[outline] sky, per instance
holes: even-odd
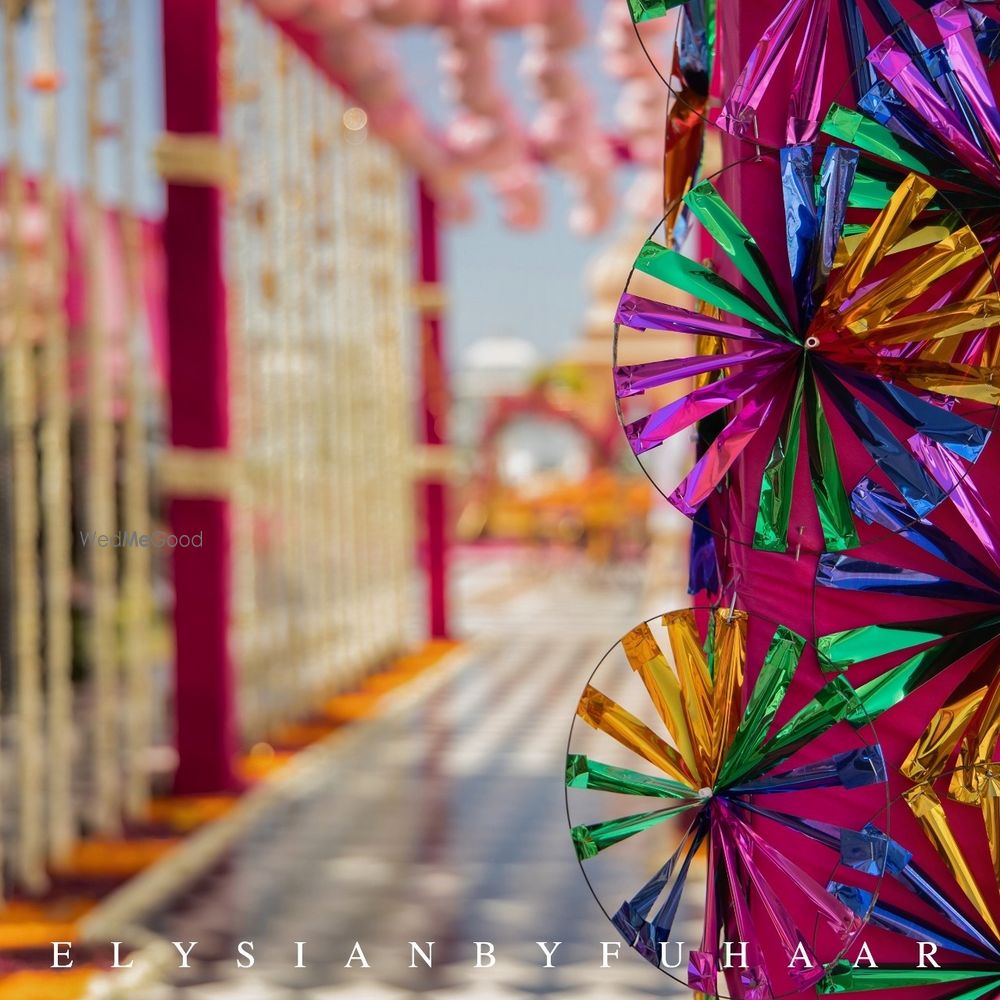
[[[531,341],[545,358],[555,357],[581,332],[587,300],[583,281],[587,261],[610,241],[615,231],[615,222],[601,235],[586,240],[570,232],[567,222],[572,198],[564,177],[550,170],[546,176],[546,220],[539,229],[527,232],[510,231],[499,218],[499,208],[484,178],[473,180],[477,213],[470,223],[449,227],[445,244],[445,270],[451,307],[447,332],[452,363],[460,363],[463,350],[482,337],[511,336]],[[433,32],[415,30],[398,37],[396,46],[404,71],[429,118],[437,124],[446,121],[450,109],[441,92],[437,59],[440,48]],[[516,70],[524,47],[521,33],[513,32],[500,37],[501,73],[505,88],[526,122],[535,106]],[[618,85],[599,71],[600,55],[594,40],[579,50],[576,63],[594,90],[602,123],[613,130],[613,106]],[[591,26],[591,39],[596,39],[597,25],[605,0],[581,0],[581,7]],[[621,190],[628,184],[624,171],[617,181]]]

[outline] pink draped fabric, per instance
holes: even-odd
[[[863,624],[919,619],[954,613],[955,607],[945,602],[814,589],[816,550],[822,547],[822,535],[809,483],[805,461],[799,464],[791,518],[792,531],[801,526],[802,552],[784,555],[752,551],[745,547],[730,545],[723,568],[724,582],[736,578],[740,602],[748,611],[786,625],[808,637]],[[754,235],[782,281],[791,286],[786,273],[781,182],[776,163],[770,158],[744,164],[720,180],[721,192]],[[895,800],[908,785],[897,768],[966,667],[961,661],[876,722],[874,727],[889,762],[891,799]],[[721,49],[723,87],[731,86],[763,31],[783,5],[783,0],[763,0],[759,3],[732,5],[723,23]],[[951,886],[945,867],[903,804],[891,811],[891,835],[905,843],[920,866],[943,885]],[[917,956],[915,943],[869,928],[863,934],[881,964],[912,964]],[[888,539],[867,545],[861,552],[871,558],[925,569],[931,567],[914,546],[901,539]],[[975,468],[976,480],[985,496],[1000,495],[1000,440],[995,436]],[[802,705],[825,680],[810,651],[806,653],[787,702]],[[761,110],[760,135],[781,135],[787,108],[782,101],[765,101]],[[977,809],[967,808],[950,811],[958,837],[974,840],[983,823]],[[745,495],[745,508],[734,508],[723,514],[745,525],[754,515],[756,499],[752,482],[740,482],[732,493]],[[848,77],[847,66],[834,56],[843,48],[834,44],[825,72],[834,94]],[[746,451],[741,469],[760,471],[768,459],[769,442],[757,441]],[[723,155],[727,164],[753,155],[753,146],[726,136]],[[751,631],[748,662],[759,663],[770,636],[766,626]],[[885,900],[912,911],[912,898],[887,878],[882,885]],[[822,806],[832,821],[864,819],[852,802],[850,813],[838,816],[836,799],[823,792]],[[951,533],[962,534],[961,516],[943,508],[934,520]],[[885,789],[866,800],[876,813],[872,819],[884,828]],[[988,851],[981,851],[975,868],[985,884],[994,880]],[[880,672],[877,666],[852,667],[848,677],[856,686]],[[791,65],[779,67],[776,93],[789,93]],[[816,745],[817,756],[846,748],[832,736]],[[739,281],[724,254],[714,254],[715,263],[727,278]],[[936,996],[938,989],[909,989],[915,1000]],[[815,916],[802,912],[800,926],[812,928]],[[954,898],[971,917],[976,916],[955,889]],[[861,444],[844,435],[841,440],[860,451]],[[839,18],[831,18],[831,32],[840,32]],[[816,995],[810,990],[795,995],[804,999]],[[753,533],[751,528],[742,530],[743,538]],[[846,957],[855,958],[857,946]],[[790,286],[781,289],[790,298]]]

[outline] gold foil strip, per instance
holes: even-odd
[[[691,735],[698,764],[697,775],[700,787],[709,786],[713,760],[712,745],[714,701],[712,680],[709,675],[706,655],[702,647],[693,611],[685,610],[673,612],[663,616],[662,623],[667,629],[673,658],[684,696],[682,703],[688,730]]]
[[[909,303],[914,301],[938,280],[955,269],[964,265],[982,254],[981,246],[969,227],[964,227],[927,249],[895,276],[878,283],[875,288],[854,302],[847,311],[841,314],[841,322],[856,332],[873,331],[888,321]]]
[[[959,302],[945,305],[931,312],[912,314],[893,320],[877,323],[855,323],[847,327],[854,333],[868,333],[880,343],[888,345],[906,343],[916,340],[934,340],[945,339],[988,327],[1000,319],[1000,298],[994,294],[969,298]]]
[[[996,795],[996,781],[990,783],[993,794],[984,795],[981,804],[985,832],[989,847],[997,886],[1000,887],[1000,795]]]
[[[715,613],[715,672],[713,696],[712,760],[710,784],[715,784],[726,750],[731,743],[742,716],[742,695],[746,661],[747,612],[717,609]]]
[[[823,311],[835,311],[857,291],[866,276],[906,234],[911,225],[936,194],[936,190],[930,183],[914,174],[910,174],[901,182],[888,203],[862,238],[846,263],[831,281],[828,293],[821,307]]]
[[[987,690],[984,686],[955,702],[946,705],[937,711],[900,768],[901,773],[915,783],[932,783],[943,773],[951,756],[957,747],[967,726],[980,706]]]
[[[925,783],[908,789],[904,794],[905,800],[928,838],[966,896],[995,935],[1000,936],[1000,932],[989,905],[982,893],[962,851],[950,828],[944,808],[934,789]]]
[[[688,768],[694,776],[698,771],[698,765],[683,706],[683,693],[679,680],[671,669],[647,623],[642,623],[623,637],[622,646],[631,667],[641,678],[658,714],[665,724]]]
[[[952,777],[948,794],[957,801],[967,804],[979,804],[983,797],[988,770],[992,770],[992,757],[1000,731],[1000,682],[994,681],[984,705],[965,734],[960,748],[957,768]]]
[[[636,717],[592,685],[588,685],[578,705],[577,715],[595,729],[606,733],[625,747],[651,763],[676,780],[691,787],[695,787],[680,755]]]

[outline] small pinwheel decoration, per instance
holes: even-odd
[[[594,730],[586,745],[604,746],[600,754],[571,753],[566,764],[570,816],[585,803],[592,810],[599,804],[581,791],[611,793],[600,802],[616,806],[618,794],[653,799],[655,808],[597,822],[572,825],[571,836],[585,873],[611,848],[634,837],[632,855],[644,856],[642,842],[660,854],[651,877],[630,896],[605,908],[619,931],[646,960],[665,969],[678,967],[666,957],[679,912],[686,921],[693,907],[700,920],[701,943],[688,954],[687,984],[705,994],[763,1000],[814,985],[863,928],[864,920],[823,888],[838,866],[879,875],[871,839],[863,830],[828,823],[831,800],[845,807],[860,796],[859,811],[867,819],[880,794],[884,809],[886,773],[880,747],[871,740],[864,700],[843,677],[832,679],[795,712],[785,702],[806,642],[786,627],[776,627],[761,663],[748,658],[748,615],[739,611],[689,609],[665,615],[660,624],[670,641],[665,654],[648,622],[630,631],[618,646],[630,668],[606,678],[608,683],[641,681],[649,705],[659,721],[658,732],[591,682],[580,700],[576,714]],[[680,824],[679,845],[664,858],[664,832]],[[737,967],[727,961],[726,945],[739,940],[745,957]],[[827,811],[824,820],[806,818],[808,803]],[[704,884],[691,875],[704,859],[708,869]],[[776,799],[790,799],[788,811],[779,808]],[[602,665],[592,680],[604,681]],[[645,762],[641,770],[626,765]]]
[[[711,416],[723,414],[719,431],[668,499],[691,518],[714,492],[730,488],[730,472],[757,440],[770,449],[769,455],[734,470],[757,501],[752,544],[761,550],[786,551],[804,418],[812,490],[826,551],[842,551],[860,544],[847,493],[867,470],[877,470],[918,519],[939,506],[984,450],[1000,393],[993,357],[1000,302],[990,276],[955,295],[954,287],[984,262],[984,249],[969,227],[930,207],[939,193],[928,180],[908,174],[870,224],[847,223],[847,203],[856,175],[858,152],[835,146],[827,150],[816,178],[811,147],[787,148],[781,154],[787,246],[795,302],[783,301],[775,275],[751,234],[708,180],[697,185],[683,200],[749,287],[745,292],[711,268],[649,240],[635,261],[635,268],[696,299],[695,310],[625,291],[617,312],[619,354],[624,328],[688,334],[697,355],[616,366],[614,378],[626,433],[637,457]],[[708,374],[710,381],[636,418],[632,398]],[[853,460],[852,481],[845,484],[844,462]]]

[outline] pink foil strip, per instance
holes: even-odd
[[[655,411],[647,417],[634,421],[626,426],[626,435],[639,454],[657,445],[687,427],[749,394],[764,393],[763,382],[780,370],[784,362],[761,364],[750,370],[741,371],[706,385]]]
[[[719,810],[719,822],[724,825],[732,840],[740,844],[745,868],[778,936],[779,942],[789,962],[800,948],[805,950],[812,968],[805,964],[788,965],[789,977],[799,990],[806,990],[813,986],[824,974],[823,966],[794,924],[792,917],[758,866],[752,862],[753,852],[751,829],[727,807]]]
[[[756,340],[771,340],[776,338],[753,327],[744,327],[722,321],[706,315],[626,292],[621,298],[614,322],[638,330],[652,329],[668,332],[677,332],[689,335],[707,334],[733,339]]]
[[[752,134],[757,112],[764,94],[773,80],[777,67],[787,50],[794,30],[803,14],[807,4],[815,0],[789,0],[765,31],[752,52],[718,117],[716,125],[740,138]]]
[[[789,877],[816,908],[818,914],[822,916],[835,934],[847,940],[862,929],[863,921],[847,907],[829,893],[806,872],[779,852],[748,824],[740,824],[752,844],[753,852],[758,852]],[[823,969],[814,970],[819,973],[814,981],[822,977]]]
[[[741,989],[732,991],[745,1000],[770,1000],[774,994],[763,960],[763,956],[752,915],[747,901],[740,869],[749,863],[745,852],[737,850],[737,845],[729,835],[722,821],[726,806],[718,800],[711,805],[715,811],[712,824],[712,835],[719,847],[719,853],[724,860],[729,884],[729,896],[732,903],[739,942],[746,942],[746,969],[735,970],[736,976],[727,976],[732,990],[735,979]]]
[[[732,465],[759,431],[776,404],[777,395],[760,384],[759,396],[764,398],[764,403],[758,399],[749,400],[744,407],[720,433],[684,479],[669,497],[671,504],[691,518],[719,484]]]
[[[812,141],[816,137],[825,108],[822,105],[822,81],[826,55],[829,26],[830,0],[816,0],[809,13],[804,40],[795,65],[786,136],[788,145],[797,145]]]
[[[958,456],[920,434],[916,434],[907,439],[912,451],[939,485],[949,494],[949,498],[965,519],[995,565],[1000,566],[1000,526],[968,473],[967,467]]]
[[[956,155],[972,172],[994,184],[1000,183],[1000,172],[992,161],[988,158],[966,137],[965,126],[918,69],[904,50],[897,45],[894,38],[889,37],[877,45],[868,56],[869,60],[875,68],[913,108],[918,109],[928,124],[954,151]]]
[[[945,0],[932,8],[951,65],[991,145],[995,157],[1000,151],[1000,115],[976,43],[968,10],[955,0]]]
[[[788,353],[795,348],[790,344],[787,351],[779,345],[761,345],[753,349],[726,355],[709,355],[669,359],[632,365],[618,366],[615,370],[616,392],[619,398],[638,395],[649,389],[668,384],[678,380],[727,368],[737,368],[748,363],[755,363],[778,354]]]

